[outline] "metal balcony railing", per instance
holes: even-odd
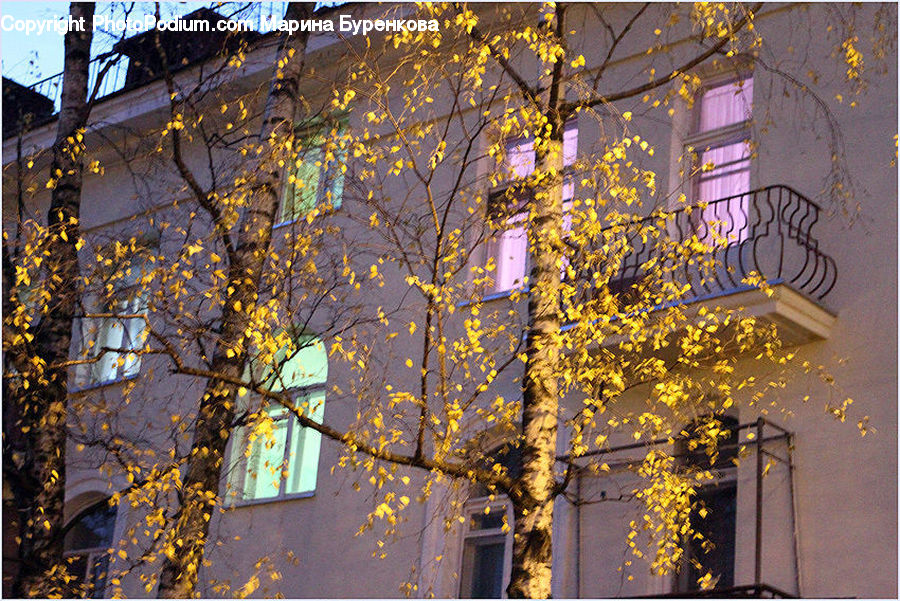
[[[706,203],[683,208],[669,214],[664,226],[670,239],[683,243],[693,236],[710,247],[706,257],[713,260],[714,267],[702,270],[695,261],[671,266],[676,279],[691,286],[689,297],[699,297],[737,289],[746,286],[745,278],[754,273],[759,274],[769,283],[785,283],[815,299],[821,300],[831,291],[836,282],[837,268],[834,259],[821,251],[812,230],[818,221],[821,210],[818,205],[790,187],[775,185]],[[609,284],[611,289],[625,291],[642,278],[645,267],[658,251],[658,241],[646,234],[647,226],[661,221],[661,217],[647,217],[627,229],[629,251],[623,258],[620,270]]]
[[[128,66],[128,57],[121,55],[109,56],[105,55],[94,59],[89,63],[88,88],[89,93],[93,92],[98,76],[108,62],[112,62],[101,82],[96,95],[97,100],[123,89]],[[54,104],[54,115],[59,112],[63,73],[58,73],[41,80],[28,87],[32,90],[52,100]]]
[[[743,598],[760,598],[764,599],[797,598],[796,596],[764,583],[722,588],[718,588],[701,591],[681,591],[664,594],[646,596],[645,598],[734,598],[738,599]]]
[[[755,499],[753,546],[753,584],[722,586],[704,590],[676,590],[670,593],[650,594],[627,598],[795,598],[801,596],[800,555],[795,498],[794,459],[795,440],[793,433],[763,417],[758,417],[755,421],[738,424],[735,419],[732,423],[722,422],[730,434],[719,448],[725,455],[730,454],[734,466],[739,452],[752,452],[755,459],[755,483],[752,487]],[[789,533],[793,567],[793,593],[767,583],[764,572],[763,549],[769,547],[769,556],[785,557],[778,554],[778,540],[773,543],[763,539],[764,512],[767,503],[771,504],[772,497],[765,493],[766,482],[774,486],[786,485],[790,501],[789,520],[778,532]],[[685,430],[688,437],[675,438],[667,437],[591,450],[576,457],[569,455],[557,455],[557,460],[577,467],[579,459],[588,457],[597,458],[638,449],[644,452],[649,448],[674,446],[675,457],[682,461],[692,462],[697,453],[688,449],[686,443],[689,439],[689,429]],[[735,528],[735,523],[727,527],[723,521],[709,527],[718,529],[724,555],[720,556],[719,570],[731,570],[730,576],[734,577],[736,533],[733,529],[730,542],[722,528]],[[581,496],[580,480],[585,472],[582,464],[576,472],[575,522],[576,540],[580,540],[581,506],[585,504]],[[785,477],[774,483],[764,476],[776,464],[787,470]],[[753,432],[752,439],[748,434],[742,442],[737,435],[739,431]],[[689,542],[685,542],[685,554],[682,558],[683,564],[687,562]],[[740,482],[742,488],[749,485],[750,477]],[[714,467],[716,472],[726,466]],[[735,510],[737,499],[732,497]],[[749,496],[748,491],[740,494]],[[694,464],[703,469],[702,464]]]

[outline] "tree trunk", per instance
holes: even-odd
[[[558,385],[561,317],[560,289],[563,252],[563,141],[564,121],[557,109],[562,97],[561,64],[559,60],[545,80],[545,114],[550,125],[549,140],[535,146],[534,198],[530,232],[531,265],[528,310],[529,321],[523,394],[522,439],[523,471],[512,494],[514,513],[514,535],[511,578],[506,592],[510,598],[549,598],[551,593],[553,512],[556,489],[555,471],[559,399]],[[563,24],[562,9],[557,7],[551,26],[561,35]]]
[[[184,598],[194,596],[212,514],[216,507],[226,445],[233,429],[237,387],[209,380],[202,397],[190,455],[181,492],[181,504],[175,516],[175,523],[167,539],[166,558],[160,576],[158,598]],[[233,290],[223,306],[222,332],[214,350],[211,368],[213,372],[236,378],[242,375],[247,358],[244,334],[257,301],[259,283],[271,242],[271,234],[281,199],[283,172],[276,161],[266,161],[251,202],[243,216],[236,247],[229,255],[229,289]],[[276,69],[267,99],[260,136],[260,145],[269,146],[270,152],[281,152],[284,141],[292,138],[298,102],[300,78],[309,32],[301,31],[292,35],[282,34],[276,60]],[[290,3],[284,19],[301,20],[313,17],[315,3]]]
[[[535,197],[532,225],[532,267],[530,276],[529,323],[523,401],[523,471],[513,498],[515,523],[511,580],[507,591],[510,598],[549,598],[552,561],[552,518],[556,483],[554,470],[557,438],[559,340],[560,330],[560,282],[562,215],[562,123],[556,123],[545,152],[538,151],[536,174],[544,178]]]
[[[29,388],[17,387],[12,397],[5,399],[4,437],[14,447],[4,454],[4,472],[17,471],[16,485],[11,486],[18,512],[21,541],[19,548],[20,570],[14,586],[14,595],[41,597],[66,593],[66,585],[56,578],[48,578],[48,572],[62,564],[63,541],[62,536],[66,478],[67,369],[58,367],[69,358],[73,318],[79,297],[72,288],[79,279],[77,248],[84,151],[82,140],[88,114],[87,92],[94,5],[90,3],[71,3],[70,13],[73,18],[85,20],[85,31],[70,30],[64,37],[65,56],[61,105],[50,171],[54,184],[48,213],[49,239],[46,247],[45,280],[50,299],[36,334],[33,352],[45,367],[41,378],[33,371],[21,373]],[[15,355],[18,349],[5,349]]]
[[[532,224],[532,262],[529,303],[529,328],[526,352],[527,356],[523,400],[523,470],[514,499],[515,531],[513,550],[513,567],[508,593],[510,598],[546,598],[550,596],[550,582],[552,559],[552,516],[556,482],[554,470],[557,436],[559,340],[560,330],[560,281],[562,217],[562,124],[556,123],[545,152],[538,151],[536,173],[545,179],[535,197],[535,212]]]

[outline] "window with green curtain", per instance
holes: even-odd
[[[246,501],[280,498],[315,492],[321,434],[300,425],[298,418],[280,404],[274,403],[265,407],[255,423],[240,429],[236,436],[233,487],[237,489],[237,498]],[[272,392],[288,391],[296,406],[320,424],[324,415],[328,361],[327,352],[322,342],[314,335],[302,335],[289,357],[286,347],[275,354],[271,365],[260,367],[260,376],[264,386]],[[247,404],[253,402],[248,393],[243,400]]]
[[[288,223],[303,217],[317,206],[327,204],[333,209],[340,209],[343,193],[346,152],[338,143],[343,131],[343,125],[338,124],[326,131],[324,130],[304,138],[288,179],[279,223]]]

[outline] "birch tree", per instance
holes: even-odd
[[[84,133],[90,111],[88,81],[92,29],[72,30],[66,34],[61,104],[47,187],[52,189],[45,233],[25,243],[39,248],[22,249],[29,259],[16,265],[4,240],[4,394],[4,481],[9,483],[16,504],[20,540],[18,554],[19,570],[14,589],[17,596],[51,596],[67,590],[62,558],[63,511],[66,481],[67,361],[78,297],[68,289],[79,277],[78,246],[80,238],[79,214],[84,163]],[[28,332],[27,317],[21,301],[32,276],[44,282],[38,301],[41,311],[39,327]],[[94,4],[71,3],[70,17],[91,23]]]
[[[752,409],[773,400],[789,369],[830,380],[823,367],[793,360],[774,326],[714,302],[693,315],[687,301],[725,269],[725,254],[736,247],[734,225],[681,198],[665,198],[654,171],[640,167],[655,150],[629,130],[633,112],[619,108],[623,101],[655,107],[694,102],[701,82],[692,70],[704,65],[733,66],[764,42],[753,20],[763,5],[695,5],[687,17],[696,35],[675,53],[662,42],[647,46],[643,66],[650,80],[632,87],[603,89],[621,47],[659,23],[654,36],[680,22],[670,9],[650,16],[647,5],[621,11],[614,28],[605,18],[607,7],[591,7],[610,37],[605,59],[587,67],[583,53],[594,39],[567,20],[573,6],[549,2],[539,11],[480,11],[462,4],[428,5],[424,12],[443,24],[440,32],[400,32],[370,54],[352,57],[361,66],[352,93],[364,118],[353,153],[367,166],[358,171],[369,192],[360,202],[371,212],[367,221],[382,244],[368,277],[395,283],[402,279],[413,296],[411,316],[383,320],[384,330],[339,346],[336,355],[359,362],[361,417],[347,462],[370,470],[379,489],[393,478],[355,446],[360,436],[381,448],[407,448],[414,458],[428,458],[435,481],[461,480],[444,466],[461,465],[472,470],[466,479],[508,496],[513,508],[512,572],[506,592],[512,598],[550,597],[554,500],[567,490],[576,470],[599,473],[609,468],[597,457],[617,435],[640,441],[688,439],[716,462],[718,444],[730,435],[722,419],[739,402]],[[690,525],[698,488],[712,477],[709,470],[687,470],[674,455],[650,446],[636,471],[645,483],[633,492],[646,514],[631,524],[630,547],[658,575],[680,570],[686,541],[703,537]],[[528,270],[512,285],[498,286],[502,264],[485,246],[516,232],[527,239]],[[488,430],[506,431],[507,447],[521,452],[521,470],[512,471],[477,441]],[[598,143],[575,158],[566,156],[566,125],[573,120],[602,132]],[[389,538],[405,500],[388,491],[366,526],[384,523]],[[510,398],[498,391],[498,382],[511,377],[520,387],[521,398]],[[768,290],[764,273],[739,274],[740,283]],[[836,211],[847,207],[846,187],[832,184],[830,191]],[[715,167],[684,158],[686,179]],[[783,78],[784,88],[823,101],[795,80]],[[838,159],[827,176],[832,183],[849,181]],[[825,408],[843,421],[852,399]],[[410,355],[404,339],[420,331],[422,346]],[[408,379],[383,367],[392,361],[409,366]],[[699,585],[711,587],[715,576],[706,571]],[[490,290],[505,290],[506,302],[491,297]],[[637,391],[640,402],[629,406],[624,399]],[[561,421],[568,431],[564,444],[558,439]],[[736,370],[738,356],[753,367]]]
[[[360,117],[346,144],[352,175],[367,193],[348,199],[347,217],[380,241],[355,258],[343,258],[349,283],[374,299],[382,286],[406,286],[400,304],[380,303],[376,321],[334,338],[329,354],[353,368],[355,380],[335,385],[358,404],[357,420],[347,428],[316,420],[284,394],[221,366],[194,373],[233,391],[243,387],[291,412],[301,425],[347,446],[341,465],[368,473],[381,500],[362,529],[384,528],[386,538],[394,533],[411,498],[395,490],[397,467],[410,466],[428,470],[417,497],[425,501],[437,483],[476,483],[494,494],[506,494],[512,505],[514,538],[509,596],[544,598],[550,595],[554,501],[567,490],[577,469],[602,472],[606,465],[596,457],[616,435],[639,441],[688,439],[714,460],[719,442],[731,435],[722,424],[726,410],[740,402],[754,408],[778,390],[788,368],[829,381],[825,368],[791,360],[796,355],[783,347],[775,327],[721,305],[702,307],[697,319],[688,307],[698,281],[716,278],[734,235],[713,217],[694,219],[687,233],[677,224],[682,215],[704,210],[661,198],[655,173],[638,165],[655,150],[627,129],[632,115],[614,103],[633,99],[659,107],[679,97],[690,103],[699,87],[692,69],[711,61],[728,61],[761,43],[752,19],[761,6],[693,7],[687,23],[701,32],[646,84],[605,91],[603,74],[647,8],[637,8],[618,30],[608,25],[611,41],[605,61],[586,70],[567,23],[568,5],[550,3],[538,13],[540,25],[512,24],[504,10],[494,22],[463,5],[427,5],[423,11],[443,24],[443,31],[401,32],[365,50],[348,45],[349,85],[334,84],[334,109],[351,108]],[[650,447],[636,471],[646,483],[633,493],[645,509],[644,519],[633,523],[630,547],[660,575],[680,568],[685,540],[699,536],[689,525],[697,488],[712,477],[710,470],[685,470],[674,455]],[[501,304],[490,304],[484,292],[496,287],[498,262],[479,263],[477,251],[510,227],[512,218],[522,219],[531,269]],[[606,135],[572,166],[565,156],[566,124],[572,119],[597,122]],[[487,428],[502,431],[522,456],[521,471],[512,472],[476,442]],[[529,140],[534,152],[533,167],[521,173],[507,154],[510,140]],[[521,398],[508,398],[494,388],[503,377],[519,383]],[[740,274],[741,284],[767,289],[764,273]],[[627,393],[646,390],[637,407],[621,404]],[[827,409],[843,420],[850,399]],[[661,42],[647,49],[650,63],[666,48]],[[538,78],[526,76],[520,65],[540,65]],[[410,354],[407,340],[419,334],[421,351]],[[397,364],[416,368],[407,379],[395,373]],[[208,468],[221,467],[222,450],[214,450]],[[578,399],[580,410],[561,406],[561,398]],[[560,418],[568,429],[565,446],[558,439]],[[213,500],[216,488],[210,478],[204,495]],[[194,566],[203,550],[200,544],[191,547]],[[739,355],[754,368],[736,370]],[[205,438],[194,450],[216,448]],[[449,528],[461,508],[450,507]],[[484,187],[504,189],[486,198]],[[709,586],[714,575],[707,573],[700,585]]]
[[[199,417],[194,432],[194,440],[181,492],[181,504],[169,537],[171,551],[167,552],[160,579],[158,595],[163,598],[181,598],[191,596],[197,581],[197,570],[202,559],[209,519],[215,505],[225,448],[232,428],[237,386],[211,378],[201,400]],[[229,251],[228,295],[221,315],[222,334],[213,351],[212,370],[229,378],[241,378],[247,357],[246,347],[242,342],[257,304],[260,278],[271,244],[271,233],[279,206],[284,172],[271,166],[269,171],[260,177],[243,213],[234,245]],[[308,32],[292,36],[284,35],[280,44],[259,138],[261,143],[276,153],[284,153],[293,143],[295,118],[298,113],[299,88]],[[298,20],[312,18],[314,4],[290,3],[285,14],[285,19]],[[197,189],[198,199],[203,205],[211,202]],[[178,145],[178,131],[173,129],[172,143]],[[178,169],[190,180],[183,167]],[[175,149],[176,162],[180,158]]]

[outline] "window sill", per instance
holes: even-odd
[[[274,497],[257,499],[236,499],[226,501],[226,506],[233,509],[286,502],[315,497],[315,490]]]
[[[115,379],[99,382],[87,384],[83,386],[76,386],[69,390],[70,393],[81,393],[88,392],[125,383],[136,379],[141,375],[138,373],[133,375],[125,376]]]
[[[525,294],[529,292],[529,287],[520,287],[491,293],[482,297],[481,299],[473,300],[468,300],[462,301],[456,304],[456,308],[462,308],[475,303],[482,303],[497,300],[506,299],[513,295],[513,293]]]
[[[272,226],[273,231],[277,229],[280,229],[294,224],[298,222],[300,220],[298,219],[292,219],[294,220],[284,221],[276,224]]]
[[[272,226],[272,230],[281,229],[295,224],[299,222],[305,221],[306,217],[301,217],[285,221],[277,223]],[[334,207],[330,209],[321,211],[319,216],[326,216],[333,215],[340,210],[340,204],[338,207]]]

